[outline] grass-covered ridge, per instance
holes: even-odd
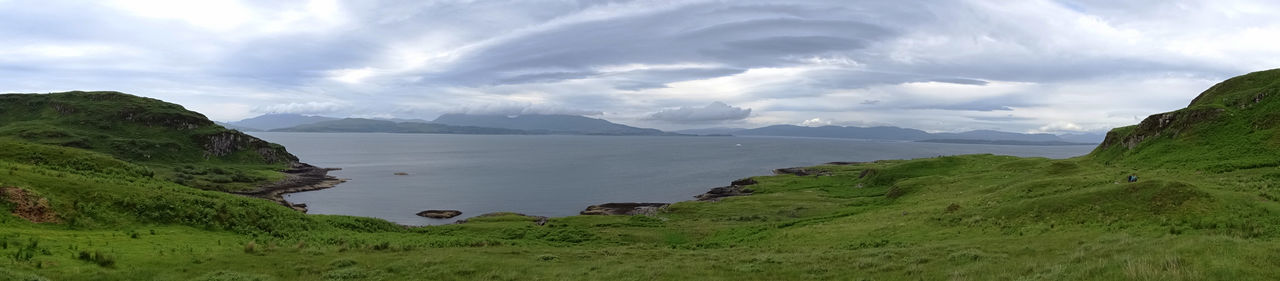
[[[204,116],[172,103],[115,92],[75,92],[44,94],[0,94],[0,139],[77,148],[104,153],[120,160],[136,163],[154,169],[156,176],[189,186],[214,190],[236,190],[245,189],[282,177],[277,171],[286,168],[298,159],[282,147],[215,124]]]
[[[443,280],[1280,280],[1280,173],[1275,166],[1259,165],[1273,149],[1266,120],[1248,118],[1268,115],[1275,103],[1265,98],[1249,105],[1199,104],[1174,113],[1175,119],[1120,128],[1091,155],[1070,159],[1023,158],[991,155],[971,155],[810,167],[819,176],[755,176],[754,195],[726,198],[719,202],[679,202],[653,216],[580,216],[553,218],[540,226],[535,218],[511,214],[472,218],[466,224],[407,228],[374,219],[303,214],[269,202],[181,186],[155,174],[155,165],[103,152],[13,137],[0,143],[0,188],[25,190],[24,201],[0,200],[0,261],[0,280]],[[60,221],[37,224],[11,213],[30,213],[42,198]],[[1134,184],[1123,180],[1134,173],[1141,179]],[[1239,156],[1217,158],[1213,152]]]
[[[1272,168],[1280,166],[1280,86],[1280,69],[1256,72],[1229,79],[1214,86],[1202,93],[1185,109],[1150,116],[1137,125],[1115,129],[1108,133],[1106,140],[1091,154],[1092,158],[1109,163],[1124,163],[1183,169],[1190,171],[1224,172],[1242,169]]]

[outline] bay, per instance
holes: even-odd
[[[815,165],[837,161],[871,161],[885,159],[905,159],[983,153],[1029,157],[1067,158],[1087,154],[1094,146],[1029,146],[954,144],[811,138],[763,137],[661,137],[637,136],[513,135],[385,134],[381,133],[298,133],[258,132],[251,135],[284,145],[304,162],[321,167],[343,168],[330,174],[351,180],[330,189],[285,195],[288,201],[308,204],[309,213],[374,217],[408,225],[444,224],[486,213],[503,211],[553,217],[575,215],[589,205],[612,202],[673,202],[689,200],[713,187],[724,186],[734,179],[770,174],[774,168]],[[419,217],[414,214],[426,209],[453,209],[463,211],[463,216],[444,220]]]

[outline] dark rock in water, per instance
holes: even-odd
[[[732,182],[731,183],[732,186],[744,186],[757,184],[757,180],[756,182],[753,178],[746,178],[742,179],[736,180]]]
[[[462,214],[462,212],[455,210],[426,210],[416,214],[416,215],[429,218],[440,219],[445,219],[455,217]]]
[[[404,172],[398,172],[394,173],[394,175],[401,176],[405,176],[409,175],[408,173]]]
[[[798,167],[791,168],[784,168],[776,169],[772,172],[779,175],[787,174],[799,176],[820,175],[827,176],[832,175],[828,172],[824,171],[813,171]]]
[[[717,201],[725,197],[751,195],[755,190],[736,185],[732,185],[730,186],[713,188],[706,193],[695,196],[699,201]]]
[[[579,213],[582,215],[651,215],[656,214],[660,209],[670,205],[667,203],[608,203],[604,204],[590,206],[585,210]]]

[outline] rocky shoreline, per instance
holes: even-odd
[[[307,212],[306,204],[294,204],[284,199],[283,194],[318,190],[331,188],[348,180],[328,175],[328,171],[341,170],[340,168],[322,168],[299,162],[291,165],[289,169],[284,171],[286,178],[271,184],[263,186],[253,190],[230,192],[235,194],[266,199],[302,212]]]
[[[580,215],[654,215],[670,205],[672,203],[635,203],[608,203],[589,206],[585,210],[580,212]],[[745,178],[733,181],[729,186],[713,188],[703,194],[695,195],[696,201],[716,202],[726,197],[753,195],[754,190],[746,187],[757,183],[753,178]]]

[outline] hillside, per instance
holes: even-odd
[[[1277,147],[1270,119],[1278,103],[1269,98],[1280,79],[1271,71],[1231,79],[1205,92],[1188,109],[1154,115],[1136,126],[1117,128],[1092,154],[1070,159],[1022,158],[987,154],[825,165],[781,170],[710,191],[738,195],[715,200],[678,202],[643,216],[577,216],[545,219],[507,213],[473,217],[462,224],[403,228],[380,220],[338,216],[306,215],[266,201],[189,188],[149,176],[146,167],[96,151],[9,138],[0,141],[0,203],[0,249],[0,280],[684,280],[1275,280],[1280,278],[1275,261],[1280,260],[1280,195],[1276,167],[1265,163]]]
[[[67,92],[47,94],[0,94],[0,138],[26,142],[84,149],[107,154],[121,160],[137,163],[154,170],[158,177],[204,189],[225,190],[245,189],[284,177],[278,171],[289,167],[299,160],[281,146],[217,125],[200,114],[187,110],[176,104],[114,92]]]
[[[467,126],[512,129],[544,134],[573,134],[596,135],[673,135],[669,133],[654,129],[639,128],[613,123],[605,120],[573,115],[524,115],[514,116],[492,115],[445,114],[432,121],[434,123],[458,126]]]
[[[1153,115],[1136,125],[1114,129],[1108,133],[1105,140],[1089,157],[1108,163],[1140,164],[1155,167],[1198,171],[1223,172],[1280,167],[1280,115],[1280,75],[1280,70],[1268,70],[1236,77],[1217,84],[1202,93],[1186,108],[1176,111]]]
[[[432,123],[404,122],[355,118],[347,118],[335,120],[325,121],[271,130],[277,132],[370,132],[393,133],[416,133],[439,134],[529,134],[524,131],[511,129],[464,126],[456,126]]]

